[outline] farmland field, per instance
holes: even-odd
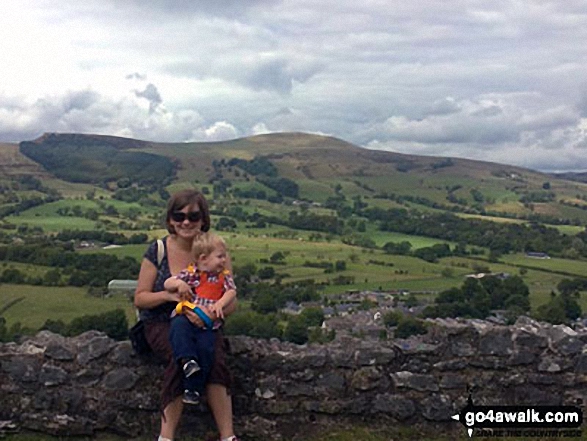
[[[505,255],[500,258],[505,263],[538,269],[542,269],[550,271],[555,271],[564,273],[579,277],[584,277],[587,273],[587,262],[560,258],[541,259],[528,257],[524,254],[518,253],[519,254]]]
[[[102,298],[89,296],[86,288],[68,287],[51,287],[23,285],[1,284],[0,289],[0,308],[3,308],[12,301],[17,301],[2,314],[6,318],[8,328],[18,321],[24,326],[36,329],[41,327],[47,319],[58,320],[68,323],[73,319],[80,316],[98,314],[120,308],[124,310],[130,323],[134,321],[134,309],[128,298],[122,295]]]
[[[174,163],[172,180],[161,185],[143,185],[127,176],[103,182],[100,174],[85,177],[95,184],[66,182],[53,176],[50,163],[46,168],[24,156],[17,145],[0,145],[0,183],[3,188],[1,207],[6,215],[0,220],[5,245],[50,240],[51,234],[66,229],[132,234],[145,232],[151,240],[167,233],[159,224],[167,194],[185,188],[204,188],[212,211],[212,229],[216,230],[220,219],[235,223],[234,231],[219,231],[227,240],[235,268],[252,262],[259,270],[271,266],[284,283],[310,279],[325,283],[323,292],[327,295],[347,290],[404,290],[426,292],[420,296],[429,298],[436,292],[461,285],[465,276],[479,266],[488,266],[492,271],[518,274],[525,267],[523,278],[530,288],[532,308],[549,300],[551,292],[563,278],[584,277],[587,272],[587,262],[580,260],[585,238],[579,234],[571,250],[569,237],[558,237],[567,243],[564,255],[578,255],[578,260],[555,258],[548,260],[529,259],[522,254],[500,256],[500,263],[487,263],[488,248],[480,256],[467,258],[451,257],[432,263],[413,257],[384,254],[382,247],[389,242],[410,242],[411,251],[446,243],[454,250],[456,242],[380,230],[386,214],[379,216],[380,221],[370,221],[369,208],[402,208],[415,221],[448,210],[457,216],[485,220],[478,233],[490,236],[507,230],[509,223],[537,223],[554,228],[569,236],[583,232],[587,223],[587,211],[567,205],[587,202],[587,184],[568,181],[530,170],[498,164],[459,159],[424,157],[363,149],[333,138],[306,134],[274,134],[223,142],[172,144],[155,143],[139,144],[120,138],[116,141],[121,150],[153,153]],[[54,292],[63,291],[65,298],[75,299],[61,310],[48,309],[46,315],[74,317],[73,309],[81,305],[76,315],[117,307],[117,299],[90,299],[83,288],[42,288],[5,285],[0,288],[2,302],[10,301],[9,292],[40,292],[66,303]],[[96,240],[96,248],[80,250],[79,243],[85,238],[79,237],[74,244],[78,253],[108,253],[119,257],[130,256],[139,262],[148,244],[128,245],[104,250]],[[471,238],[466,250],[478,249],[475,243],[491,246],[465,231],[437,232],[433,235],[458,240]],[[51,268],[4,261],[3,269],[12,268],[41,277]],[[294,223],[292,213],[327,217],[324,225]],[[5,316],[27,319],[24,299],[9,309]],[[236,157],[252,162],[260,156],[265,161],[261,171],[230,160]],[[281,178],[294,189],[293,194],[274,183]],[[52,142],[68,144],[69,135],[55,135]],[[88,135],[89,142],[109,143],[111,139]],[[340,263],[338,272],[315,267]],[[242,191],[264,191],[253,198],[243,197]],[[507,213],[507,217],[480,215],[490,211]],[[529,195],[541,202],[522,203],[523,197]],[[74,142],[84,145],[84,135],[79,135]],[[332,227],[327,223],[334,217],[340,222]],[[283,259],[271,260],[277,252],[283,253]],[[579,225],[549,225],[549,221]],[[401,227],[401,231],[427,231]],[[315,228],[311,230],[300,230],[293,227]],[[113,198],[124,198],[133,202],[124,202]],[[362,244],[364,248],[346,243]]]

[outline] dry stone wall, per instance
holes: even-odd
[[[406,340],[363,340],[347,337],[337,339],[327,345],[296,346],[288,343],[239,337],[230,338],[230,363],[235,379],[233,398],[237,431],[249,439],[303,439],[303,434],[358,423],[380,428],[384,424],[429,426],[434,430],[454,430],[456,423],[449,418],[465,406],[469,391],[477,405],[583,405],[587,397],[587,329],[542,324],[522,316],[514,326],[501,326],[478,320],[435,320],[428,335]],[[111,432],[130,438],[155,434],[158,427],[158,399],[162,368],[156,361],[135,356],[128,341],[117,342],[98,332],[89,332],[74,338],[67,338],[45,331],[19,344],[9,343],[0,345],[0,430],[33,430],[56,435],[90,435],[102,432]],[[182,432],[204,433],[214,427],[206,407],[196,408],[189,406],[182,424]]]

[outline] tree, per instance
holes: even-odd
[[[406,338],[412,335],[419,335],[427,333],[427,327],[423,321],[415,318],[407,316],[402,319],[398,324],[394,332],[394,337],[399,338]]]
[[[321,308],[316,307],[312,308],[306,308],[301,312],[299,316],[303,319],[307,326],[321,326],[324,320],[324,314]]]
[[[21,271],[15,268],[8,268],[3,272],[0,278],[1,283],[7,283],[20,284],[24,283],[25,277]]]
[[[308,331],[306,323],[303,317],[298,316],[294,316],[289,320],[285,330],[284,335],[284,339],[291,342],[298,344],[305,344],[308,340]]]
[[[566,322],[566,316],[563,303],[559,297],[555,297],[549,302],[538,307],[535,316],[537,320],[545,321],[554,324],[562,324]]]
[[[95,315],[86,315],[79,317],[73,319],[67,328],[67,334],[70,336],[78,335],[89,330],[97,330],[105,333],[110,337],[117,340],[122,340],[128,337],[128,324],[125,313],[122,309],[118,309]]]
[[[264,280],[273,278],[275,275],[275,270],[272,266],[268,266],[260,269],[257,274],[259,278]]]
[[[398,242],[390,242],[386,243],[383,247],[384,252],[388,254],[405,255],[409,254],[412,246],[410,242],[406,241]]]
[[[238,227],[235,221],[229,218],[225,217],[220,217],[216,225],[216,229],[220,231],[231,231]]]
[[[274,264],[284,264],[285,262],[285,255],[281,251],[277,251],[270,256],[270,262]]]
[[[383,316],[383,321],[385,325],[385,326],[390,327],[397,326],[402,319],[403,318],[403,314],[401,312],[397,311],[392,311],[385,313]]]
[[[47,286],[57,286],[61,284],[61,274],[59,270],[57,269],[53,269],[46,272],[44,277],[43,280],[43,284]]]
[[[538,307],[536,315],[537,319],[549,322],[553,324],[563,324],[580,317],[582,313],[581,308],[574,296],[567,294],[562,294],[558,295],[554,294],[549,302]]]

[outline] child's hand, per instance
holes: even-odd
[[[191,288],[187,283],[183,281],[179,281],[177,285],[177,292],[181,301],[192,301],[193,299],[193,294]]]
[[[211,313],[215,314],[216,318],[220,319],[224,319],[224,314],[223,309],[224,305],[220,302],[217,302],[212,305],[208,306]]]

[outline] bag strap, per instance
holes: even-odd
[[[162,261],[164,257],[165,250],[163,241],[159,238],[157,241],[157,267],[159,268],[161,265]]]
[[[157,239],[157,269],[159,270],[161,264],[164,257],[165,251],[163,240],[159,239]],[[140,310],[139,308],[135,308],[135,312],[137,320],[137,322],[140,322]]]

